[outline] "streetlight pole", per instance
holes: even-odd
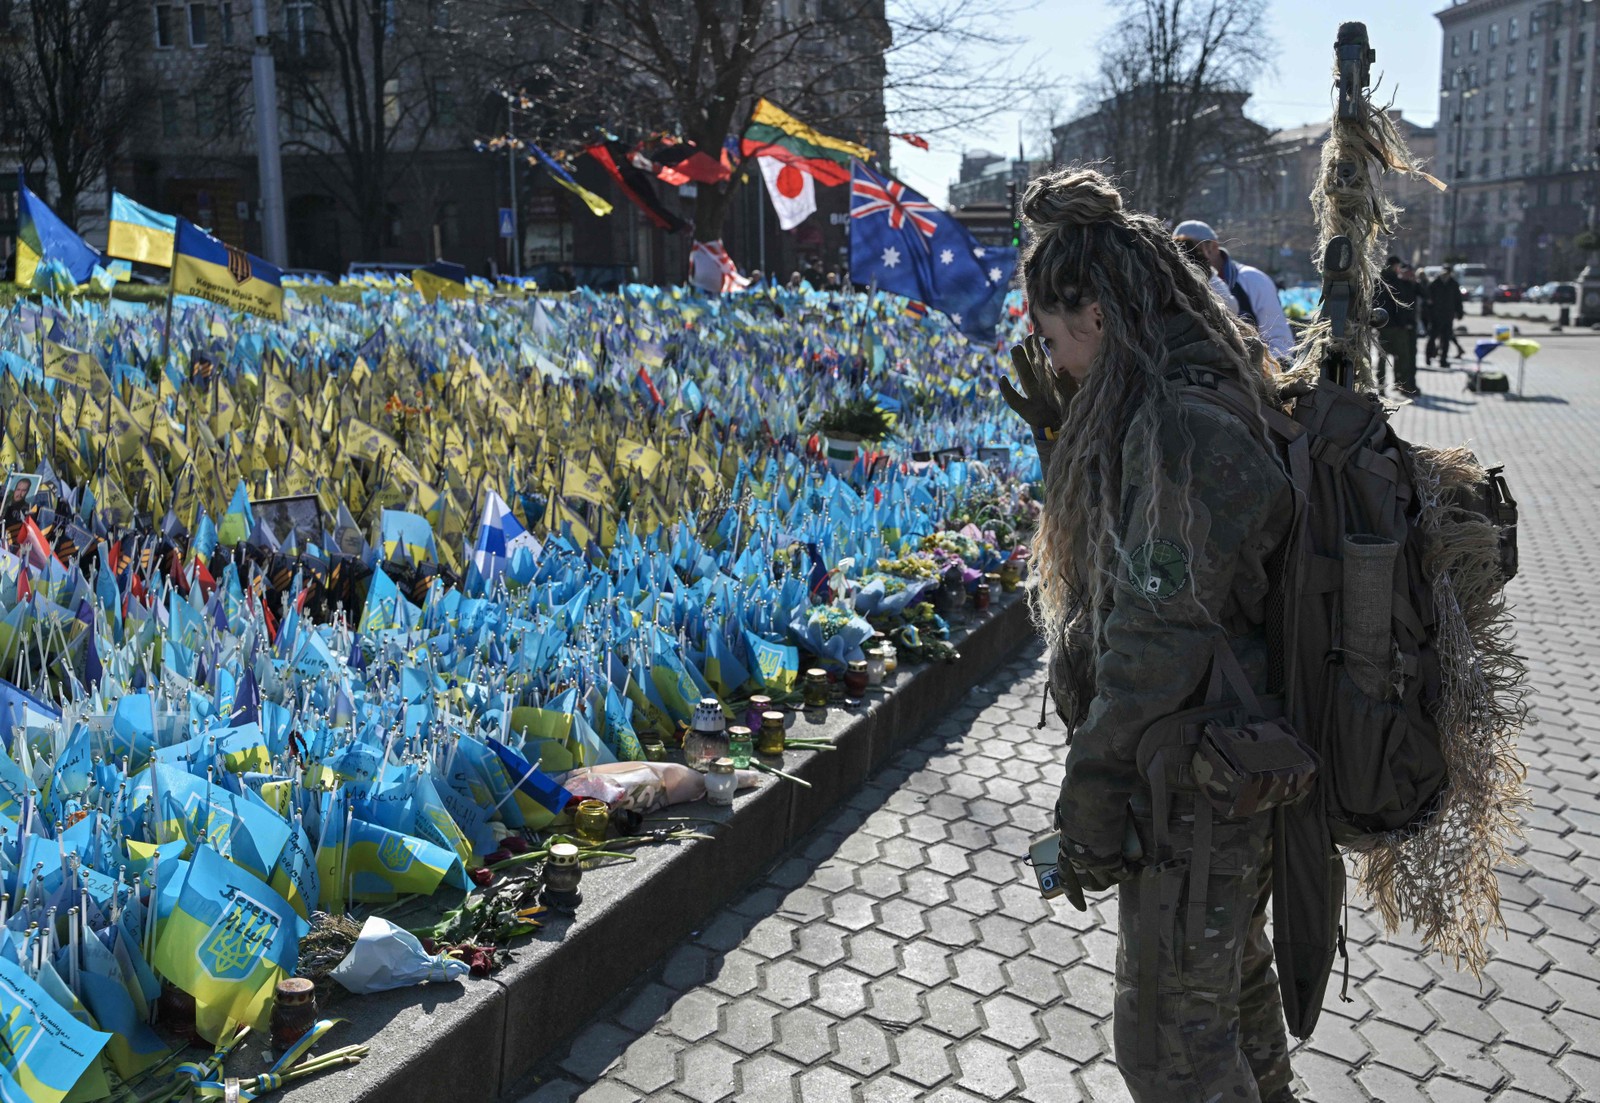
[[[521,248],[517,185],[518,144],[515,137],[515,127],[516,93],[508,93],[506,98],[508,107],[507,145],[510,210],[512,235],[509,243],[513,278],[521,278]]]
[[[275,62],[272,52],[266,0],[253,0],[251,15],[254,44],[252,75],[262,230],[262,251],[266,260],[282,269],[288,265],[284,201],[279,133]]]

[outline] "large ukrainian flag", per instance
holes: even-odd
[[[176,223],[172,272],[172,293],[195,296],[231,309],[253,313],[281,321],[283,297],[281,270],[276,266],[221,241],[179,216]]]
[[[21,287],[32,287],[36,268],[45,259],[59,259],[79,285],[89,280],[100,257],[23,182],[19,171],[18,196],[19,200],[15,281]]]
[[[113,190],[107,252],[110,256],[165,267],[172,267],[177,218],[145,207],[119,192]]]

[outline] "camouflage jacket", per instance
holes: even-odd
[[[1140,738],[1153,721],[1200,701],[1217,632],[1224,633],[1258,692],[1266,689],[1265,606],[1270,586],[1265,561],[1286,535],[1292,520],[1291,485],[1276,459],[1239,419],[1200,398],[1186,395],[1159,425],[1160,470],[1151,471],[1144,438],[1124,441],[1121,545],[1125,551],[1099,641],[1077,632],[1058,651],[1050,676],[1059,709],[1072,732],[1058,812],[1065,853],[1076,852],[1090,864],[1117,860],[1125,832],[1125,808],[1134,791],[1147,785],[1134,764]],[[1190,487],[1183,489],[1185,429],[1192,440]],[[1184,515],[1192,514],[1191,540],[1185,543]]]

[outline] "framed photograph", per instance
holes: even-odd
[[[287,543],[291,536],[299,548],[304,549],[308,543],[322,544],[324,538],[320,508],[316,495],[300,495],[253,501],[250,506],[256,519],[265,525],[281,543]]]
[[[988,463],[1004,463],[1010,459],[1010,448],[1001,446],[983,446],[978,449],[978,460]]]

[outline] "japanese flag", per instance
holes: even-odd
[[[757,158],[782,230],[791,230],[816,211],[815,182],[812,176],[794,164],[786,163],[774,157],[763,156]]]

